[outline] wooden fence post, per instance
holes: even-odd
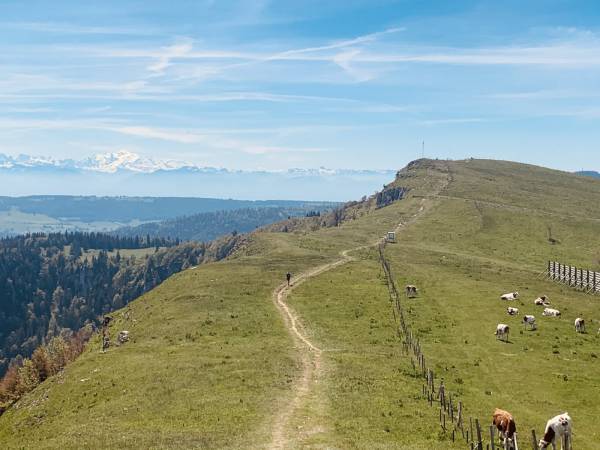
[[[483,450],[483,444],[482,439],[481,428],[479,422],[479,421],[476,417],[475,421],[477,434],[477,445],[478,450]]]
[[[472,442],[474,439],[473,426],[473,422],[471,417],[469,417],[470,427],[470,436]]]
[[[532,436],[532,449],[534,450],[538,450],[538,442],[535,431],[534,429],[531,430]]]
[[[493,425],[490,425],[490,436],[491,450],[495,450],[495,440],[494,433],[495,429]]]

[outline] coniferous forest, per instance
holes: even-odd
[[[101,233],[74,233],[34,234],[8,238],[0,240],[0,377],[11,365],[21,365],[23,358],[30,357],[39,346],[49,343],[56,336],[70,336],[87,325],[94,327],[102,315],[121,307],[177,272],[208,260],[217,260],[226,256],[242,237],[231,235],[209,244],[194,242],[181,244],[177,241],[147,236],[120,237]],[[136,249],[145,249],[148,251],[136,253]]]

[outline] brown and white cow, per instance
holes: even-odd
[[[508,412],[502,409],[496,408],[493,414],[493,418],[492,425],[498,428],[500,439],[506,448],[507,443],[509,448],[514,448],[514,435],[516,431],[516,425],[513,416]]]
[[[539,449],[546,449],[551,443],[554,450],[555,449],[558,442],[562,442],[563,436],[566,435],[570,442],[572,427],[572,420],[566,412],[551,419],[547,422],[543,438],[539,442]]]

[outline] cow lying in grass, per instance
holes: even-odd
[[[575,328],[576,332],[581,333],[585,333],[585,322],[583,318],[577,318],[575,321]]]
[[[550,302],[548,297],[544,295],[535,299],[534,304],[538,306],[546,306],[550,305]]]
[[[500,339],[506,341],[504,342],[508,342],[509,333],[510,329],[508,325],[504,324],[498,324],[497,327],[495,334],[497,339]]]
[[[556,309],[550,308],[545,308],[542,314],[544,316],[556,317],[560,317],[561,315],[560,311]]]
[[[507,310],[507,314],[512,316],[520,314],[519,313],[519,309],[517,308],[512,307],[508,307]]]
[[[514,435],[516,431],[516,425],[512,415],[508,412],[502,409],[496,408],[493,414],[493,426],[497,427],[499,434],[500,439],[503,444],[503,448],[507,448],[514,449]]]
[[[514,293],[509,293],[501,295],[501,300],[505,300],[510,301],[515,300],[519,297],[519,293],[517,292],[512,292]]]
[[[563,441],[563,436],[567,436],[570,445],[572,421],[569,415],[566,412],[551,419],[547,422],[543,438],[539,442],[539,449],[546,449],[551,443],[553,449],[556,449],[556,444]],[[561,444],[561,448],[565,450]]]

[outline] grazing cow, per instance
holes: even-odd
[[[509,333],[510,329],[508,325],[504,324],[498,324],[497,327],[495,334],[497,339],[500,339],[506,341],[504,342],[508,342]]]
[[[542,314],[543,316],[560,317],[561,315],[560,311],[556,309],[550,308],[545,308]]]
[[[418,294],[418,290],[416,286],[412,285],[408,285],[405,287],[406,293],[406,295],[409,297],[416,297]]]
[[[546,306],[550,305],[550,302],[548,297],[544,295],[535,299],[534,304],[540,306]]]
[[[512,307],[508,307],[507,310],[508,315],[514,316],[519,314],[519,309],[517,308]]]
[[[572,424],[572,420],[566,412],[551,419],[547,422],[543,438],[539,442],[539,449],[546,449],[551,443],[554,450],[556,448],[556,444],[562,441],[563,436],[566,435],[570,442]]]
[[[531,330],[536,330],[537,328],[535,316],[531,315],[526,315],[524,316],[523,317],[523,323],[525,326],[526,329],[527,327],[527,325],[529,325]]]
[[[576,332],[581,333],[585,333],[585,322],[583,318],[577,318],[575,321],[575,326]]]
[[[493,420],[492,425],[497,427],[499,434],[500,440],[503,442],[505,449],[508,443],[508,448],[514,448],[514,435],[516,431],[516,425],[512,415],[508,412],[502,409],[496,408],[493,414]]]
[[[119,343],[122,344],[129,341],[129,331],[123,330],[124,331],[120,331],[117,338]]]

